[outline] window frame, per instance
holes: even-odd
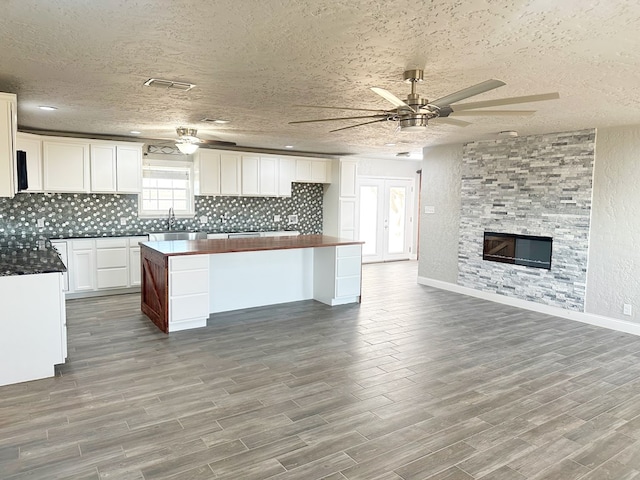
[[[142,173],[142,186],[140,194],[138,196],[138,218],[164,218],[168,216],[168,209],[164,210],[146,210],[142,207],[144,203],[145,179],[144,171],[157,166],[158,169],[171,170],[172,168],[181,172],[186,171],[188,176],[188,185],[186,194],[187,210],[175,210],[174,214],[176,218],[195,218],[195,212],[194,167],[193,161],[166,159],[160,158],[148,157],[143,160]]]

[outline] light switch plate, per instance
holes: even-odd
[[[298,215],[289,215],[288,218],[288,224],[290,225],[297,224],[298,222]]]
[[[435,213],[435,206],[425,206],[424,209],[424,213],[427,214],[431,214]]]
[[[208,217],[205,215],[203,215],[199,217],[199,220],[200,224],[206,224],[208,221]]]
[[[120,225],[122,226],[126,225],[127,221],[128,220],[124,217],[121,217],[120,220]]]
[[[273,220],[274,222],[278,222],[281,221],[281,216],[279,215],[274,215],[274,219]]]
[[[45,226],[45,218],[40,218],[38,219],[37,220],[37,227],[40,228],[44,228]]]

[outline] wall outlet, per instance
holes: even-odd
[[[274,215],[273,221],[276,222],[280,222],[281,220],[281,216],[279,215]]]
[[[288,218],[288,225],[293,225],[298,223],[298,215],[289,215]]]
[[[38,219],[37,220],[37,227],[40,228],[44,228],[45,226],[45,218],[40,218]]]
[[[206,224],[208,221],[208,217],[205,215],[203,215],[199,217],[199,223],[202,224]]]
[[[632,314],[632,305],[630,304],[623,304],[623,314],[629,316],[633,315]]]
[[[127,219],[125,217],[121,217],[120,220],[120,225],[123,226],[127,224]]]

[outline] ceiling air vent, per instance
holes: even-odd
[[[411,153],[409,152],[398,152],[397,154],[396,152],[396,157],[406,157],[404,158],[410,157]]]
[[[166,80],[151,78],[144,83],[144,86],[156,87],[168,89],[174,89],[182,91],[188,91],[196,86],[196,85],[188,83],[175,81]]]
[[[225,124],[230,123],[230,121],[228,120],[223,119],[219,118],[214,118],[206,117],[202,119],[199,121],[206,123]]]

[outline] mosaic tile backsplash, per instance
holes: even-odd
[[[114,234],[133,235],[146,232],[167,230],[166,219],[138,218],[138,196],[134,194],[66,194],[19,194],[11,199],[0,199],[0,236],[41,234],[53,237],[70,237],[91,234]],[[261,197],[195,196],[195,218],[176,218],[175,230],[220,232],[295,230],[303,234],[322,234],[323,184],[293,183],[292,197]],[[290,226],[287,221],[289,215],[298,215],[298,223]],[[45,228],[39,228],[36,221],[45,218]],[[208,222],[202,225],[199,220],[201,216],[207,216]],[[281,215],[281,222],[274,222],[274,215]],[[120,218],[126,219],[126,225],[121,225]]]

